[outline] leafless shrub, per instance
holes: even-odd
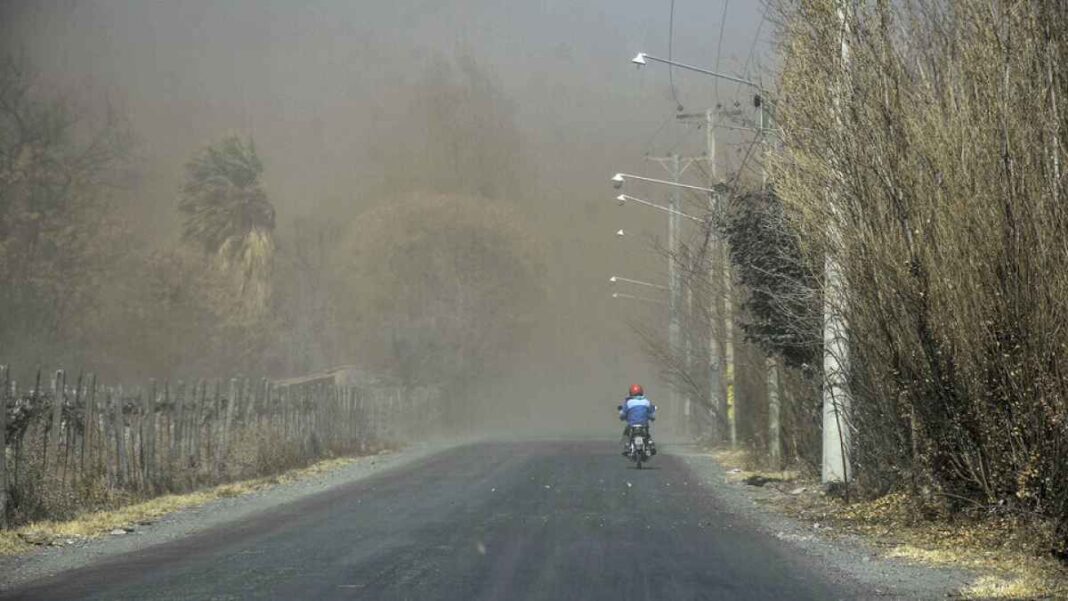
[[[808,250],[816,257],[832,254],[842,266],[848,285],[847,312],[854,355],[851,377],[857,396],[851,417],[859,482],[874,491],[909,485],[951,506],[990,505],[1036,514],[1057,521],[1060,546],[1068,540],[1068,389],[1064,318],[1068,303],[1068,218],[1063,201],[1068,189],[1062,175],[1066,121],[1060,103],[1068,88],[1061,66],[1068,57],[1068,9],[1062,2],[857,2],[850,5],[844,29],[832,0],[783,1],[783,70],[778,115],[785,149],[771,164],[777,188],[789,210],[796,211]],[[842,60],[841,37],[849,44],[848,62]]]

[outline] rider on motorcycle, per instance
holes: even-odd
[[[650,421],[655,420],[656,406],[645,396],[642,386],[638,384],[632,384],[625,402],[620,406],[619,419],[625,421],[627,425],[623,432],[624,455],[629,454],[629,444],[632,426],[644,426],[651,455],[656,455],[656,449],[651,437]]]

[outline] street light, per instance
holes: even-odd
[[[667,304],[664,300],[654,299],[629,294],[621,293],[614,293],[610,296],[614,299],[623,299],[634,300],[656,304],[664,305]]]
[[[631,284],[649,287],[662,290],[668,290],[668,287],[661,285],[619,276],[610,276],[609,281],[614,284],[618,282],[630,283]]]
[[[630,61],[640,67],[646,64],[650,60],[685,69],[752,87],[758,92],[753,101],[754,108],[759,109],[759,122],[758,131],[762,138],[766,134],[764,105],[766,93],[763,87],[752,81],[720,73],[691,65],[657,57],[640,52]],[[765,171],[762,176],[762,188],[766,188],[766,182],[767,176]]]
[[[669,313],[668,334],[669,346],[674,354],[679,348],[680,325],[679,321],[680,289],[675,262],[677,250],[677,232],[679,227],[678,216],[706,225],[706,221],[678,210],[678,192],[672,194],[671,207],[665,207],[648,201],[624,194],[617,195],[617,199],[621,204],[631,201],[666,212],[670,215],[668,222],[669,227],[668,244],[670,251],[668,258],[669,286]],[[715,193],[715,189],[679,183],[678,178],[681,173],[677,156],[672,156],[675,168],[673,172],[675,182],[624,173],[617,173],[610,179],[615,189],[621,189],[627,179],[631,179],[711,194]],[[677,396],[672,392],[672,404],[678,406]],[[648,300],[638,298],[634,300]],[[680,410],[679,415],[684,415]]]
[[[688,219],[698,223],[705,224],[705,220],[677,210],[667,207],[639,198],[624,194],[620,194],[616,198],[620,205],[624,204],[628,201],[633,202]],[[622,235],[618,231],[616,235]]]
[[[649,55],[640,51],[631,61],[640,68],[650,60],[658,62],[748,86],[756,90],[757,94],[753,97],[753,105],[759,112],[758,132],[762,147],[767,130],[765,124],[765,91],[763,87],[754,82],[737,77],[682,63]],[[730,392],[733,385],[733,352],[730,347],[730,336],[724,336],[727,343],[728,366],[725,372],[728,380],[727,387],[727,398],[732,397]],[[729,289],[729,268],[725,260],[724,270],[725,280],[725,288]],[[732,447],[735,442],[735,422],[732,418],[730,423]],[[709,126],[708,131],[709,140],[713,139],[711,133],[712,129],[711,110],[706,117]],[[762,168],[762,190],[767,188],[767,175],[766,168]],[[824,426],[824,450],[828,449],[828,433],[830,429]],[[730,297],[725,294],[725,307],[729,309]],[[713,161],[712,143],[710,142],[709,160]],[[724,320],[725,327],[730,329],[730,318]],[[827,472],[827,463],[825,459],[823,468],[825,476]],[[824,423],[827,424],[826,413]],[[842,466],[847,464],[842,460]],[[825,340],[827,331],[825,327]],[[848,468],[843,467],[843,472]]]
[[[651,60],[708,75],[724,79],[752,87],[763,93],[763,88],[758,84],[754,82],[733,76],[720,73],[691,65],[657,57],[641,52],[640,52],[630,61],[640,67],[647,64],[647,60]]]
[[[617,173],[610,179],[615,189],[621,189],[626,179],[633,179],[663,185],[665,185],[704,192],[715,192],[710,188],[702,187],[659,179],[623,173]]]

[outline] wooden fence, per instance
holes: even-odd
[[[86,509],[114,504],[117,498],[142,498],[243,478],[270,475],[326,457],[373,451],[397,441],[424,435],[439,409],[431,390],[390,387],[367,388],[337,385],[327,379],[280,385],[264,379],[233,378],[228,380],[184,382],[153,382],[138,388],[102,385],[91,373],[72,377],[60,369],[43,382],[40,371],[28,385],[16,381],[5,366],[0,368],[0,527],[43,518],[62,518]]]

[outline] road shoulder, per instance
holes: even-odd
[[[785,494],[774,489],[747,485],[730,477],[726,470],[707,452],[696,447],[680,446],[669,451],[685,463],[731,512],[749,521],[754,526],[817,564],[828,578],[838,583],[853,586],[859,591],[873,591],[881,599],[926,601],[935,599],[962,598],[961,591],[976,581],[979,575],[969,570],[950,567],[933,567],[887,556],[869,542],[858,536],[837,531],[819,523],[810,523],[787,516],[767,506],[768,497]]]
[[[0,558],[0,592],[67,571],[87,566],[95,562],[179,539],[230,523],[349,484],[413,464],[457,445],[450,443],[435,443],[410,446],[400,450],[355,458],[332,469],[306,472],[300,477],[282,480],[277,484],[259,487],[245,494],[219,498],[203,504],[177,510],[149,523],[129,525],[121,532],[92,538],[72,539],[63,544],[38,547],[28,553]]]

